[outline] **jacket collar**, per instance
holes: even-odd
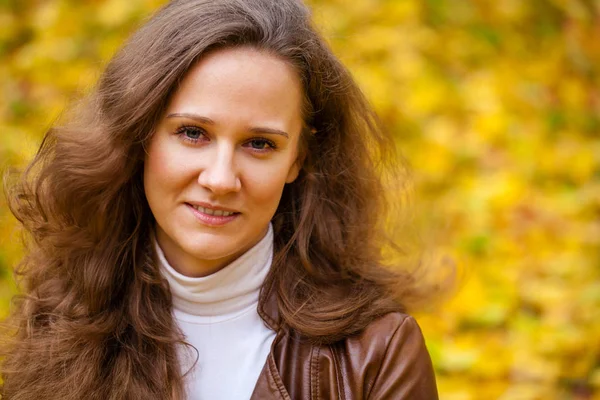
[[[277,297],[274,289],[272,271],[271,271],[264,284],[259,296],[259,300],[257,310],[258,314],[273,331],[278,332],[281,327],[281,318],[278,307]]]
[[[276,356],[278,344],[285,332],[282,328],[282,323],[279,311],[277,297],[274,288],[272,273],[267,278],[260,292],[257,310],[259,315],[267,325],[271,329],[277,333],[276,337],[273,342],[265,364],[260,374],[250,400],[267,400],[292,400],[284,385],[277,366]]]

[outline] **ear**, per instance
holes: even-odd
[[[286,179],[286,183],[292,183],[298,177],[299,173],[303,166],[306,156],[306,149],[300,147],[299,153],[295,161],[289,170]]]
[[[292,183],[298,176],[303,164],[304,158],[299,156],[290,168],[285,182],[288,183]]]
[[[301,142],[298,147],[298,151],[299,153],[294,163],[290,168],[288,172],[288,176],[286,178],[286,183],[292,183],[298,177],[299,173],[303,166],[307,153],[307,146],[306,142],[303,143]],[[316,132],[316,128],[310,128],[310,135],[313,136]]]

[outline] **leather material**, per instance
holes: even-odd
[[[280,326],[274,302],[271,298],[259,311],[269,326],[278,333],[256,385],[251,400],[322,400],[326,399],[345,400],[371,399],[378,400],[437,400],[438,396],[433,368],[420,328],[412,317],[402,313],[390,313],[374,321],[360,333],[330,345],[317,345],[304,340],[292,331]]]

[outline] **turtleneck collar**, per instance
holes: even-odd
[[[260,289],[269,271],[273,255],[273,229],[270,223],[267,233],[257,244],[231,263],[213,274],[203,277],[188,277],[178,272],[168,263],[162,250],[155,240],[155,244],[161,273],[169,283],[171,291],[174,310],[194,316],[201,319],[205,317],[212,322],[229,319],[243,312],[253,305],[257,306]]]

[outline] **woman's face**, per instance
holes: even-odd
[[[285,183],[290,183],[297,177],[300,167],[298,160],[298,144],[302,128],[301,106],[302,88],[299,78],[293,67],[277,57],[255,49],[244,47],[220,50],[208,54],[189,71],[176,91],[149,144],[144,169],[144,184],[146,197],[157,224],[157,239],[171,265],[181,273],[190,276],[204,276],[215,272],[235,259],[262,239],[278,206]]]

